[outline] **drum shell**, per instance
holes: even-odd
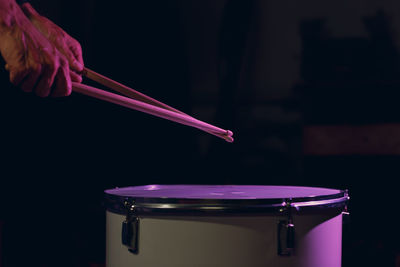
[[[140,215],[139,236],[139,250],[137,254],[131,253],[121,242],[122,223],[125,219],[124,215],[108,211],[106,213],[106,267],[145,267],[156,266],[175,267],[179,266],[236,267],[250,266],[303,267],[341,267],[342,233],[342,219],[341,208],[328,208],[306,212],[293,212],[292,217],[295,228],[295,248],[292,255],[288,256],[278,255],[278,225],[280,221],[287,220],[287,216],[277,213],[214,214],[158,214]]]

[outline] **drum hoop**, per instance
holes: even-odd
[[[136,213],[140,214],[193,212],[194,213],[218,213],[222,212],[227,213],[256,213],[281,212],[289,207],[295,210],[330,208],[345,208],[349,199],[348,190],[340,190],[340,192],[335,194],[296,198],[282,198],[260,199],[203,199],[181,198],[160,198],[138,197],[129,197],[105,193],[105,208],[111,212],[121,214],[126,214],[127,210],[126,203],[129,203],[135,206]]]

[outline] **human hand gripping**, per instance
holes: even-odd
[[[34,92],[39,96],[44,97],[49,96],[66,96],[70,94],[72,90],[69,61],[32,23],[23,12],[14,0],[0,0],[0,51],[6,63],[6,68],[9,72],[11,83],[19,87],[26,92]]]
[[[21,8],[25,14],[36,28],[64,55],[68,61],[70,69],[70,74],[72,82],[82,82],[82,77],[80,73],[83,71],[84,64],[82,54],[82,49],[80,43],[69,35],[61,28],[54,23],[46,17],[42,16],[28,3],[24,3]]]

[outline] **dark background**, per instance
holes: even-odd
[[[242,1],[238,0],[200,1],[120,1],[36,0],[31,3],[42,14],[53,20],[82,44],[86,66],[202,120],[234,132],[235,142],[231,144],[191,128],[76,94],[64,99],[43,99],[23,93],[6,84],[7,73],[2,73],[2,185],[3,260],[6,266],[19,266],[6,263],[27,260],[39,266],[86,266],[104,263],[104,223],[103,190],[109,188],[148,184],[271,184],[316,186],[349,189],[351,221],[344,229],[343,266],[399,266],[397,187],[400,158],[399,136],[386,126],[400,127],[399,89],[400,5],[397,1],[336,1],[332,3],[317,1]],[[333,151],[329,144],[336,143],[335,136],[321,138],[315,145],[314,138],[324,126],[345,126],[340,136],[350,136],[350,142],[339,143],[341,149]],[[353,136],[351,127],[371,127],[372,131]],[[365,139],[365,147],[351,147],[351,140],[359,141],[360,136]],[[381,149],[381,142],[388,144],[389,149]]]

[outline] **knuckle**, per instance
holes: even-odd
[[[20,81],[21,77],[25,76],[25,75],[27,71],[26,69],[15,69],[11,71],[10,72],[10,82],[14,85],[18,85],[16,84]]]
[[[11,85],[12,84],[15,86],[17,86],[18,81],[15,75],[12,75],[10,78]]]
[[[70,37],[70,45],[76,47],[76,48],[80,47],[80,43],[75,39],[76,38]]]
[[[68,61],[66,57],[62,56],[60,59],[60,63],[62,67],[64,67],[68,66]]]
[[[81,43],[76,42],[76,45],[75,46],[79,53],[83,52],[82,51],[82,48],[80,44]]]

